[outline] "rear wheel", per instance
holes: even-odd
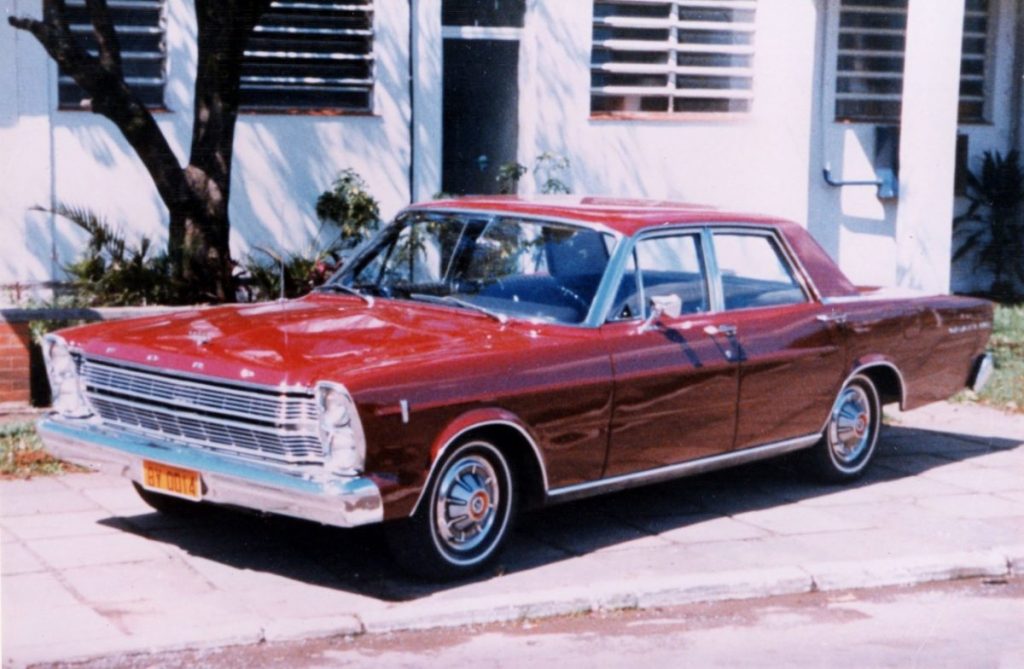
[[[850,379],[840,392],[832,408],[822,439],[808,454],[809,461],[818,476],[828,481],[841,482],[856,479],[866,470],[874,454],[879,436],[881,413],[879,395],[871,379],[861,374]]]
[[[482,440],[467,440],[456,447],[446,457],[428,484],[427,492],[413,516],[389,526],[388,541],[396,560],[405,570],[430,580],[447,580],[467,576],[485,568],[497,557],[510,531],[516,503],[512,470],[502,452],[492,443]]]

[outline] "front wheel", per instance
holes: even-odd
[[[879,395],[872,381],[867,376],[857,375],[850,379],[840,392],[831,410],[828,422],[821,440],[808,454],[809,461],[816,474],[827,481],[836,482],[850,481],[861,476],[868,466],[874,454],[879,436],[881,413]]]
[[[396,561],[406,570],[424,578],[437,581],[464,577],[482,570],[497,557],[510,531],[516,503],[512,471],[504,455],[495,445],[483,440],[469,440],[456,447],[448,454],[428,484],[427,492],[412,517],[389,526],[388,540]]]

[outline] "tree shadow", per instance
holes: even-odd
[[[504,555],[492,570],[473,579],[450,584],[436,584],[411,579],[400,572],[389,555],[383,527],[375,526],[345,530],[303,521],[211,507],[195,518],[171,519],[155,514],[107,518],[100,523],[172,545],[189,554],[236,569],[271,573],[288,579],[390,602],[412,601],[446,590],[490,579],[497,575],[517,573],[703,522],[711,518],[722,518],[914,477],[937,467],[1023,446],[1020,442],[999,438],[964,435],[894,426],[884,428],[875,461],[863,478],[849,485],[831,485],[815,482],[801,470],[798,454],[712,473],[530,511],[523,515]]]

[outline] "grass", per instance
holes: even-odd
[[[85,470],[61,461],[46,453],[40,440],[36,434],[34,426],[30,423],[14,423],[0,426],[0,479],[26,479],[38,476],[45,476]]]
[[[995,357],[995,371],[987,386],[977,395],[969,391],[960,394],[957,398],[966,401],[975,401],[1014,412],[1024,412],[1024,305],[1010,306],[996,305],[993,331],[989,346]]]

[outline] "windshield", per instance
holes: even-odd
[[[342,286],[373,296],[439,302],[495,315],[530,318],[577,325],[585,320],[616,240],[611,234],[568,225],[503,216],[426,212],[411,212],[400,217],[346,267],[328,283],[327,288]]]

